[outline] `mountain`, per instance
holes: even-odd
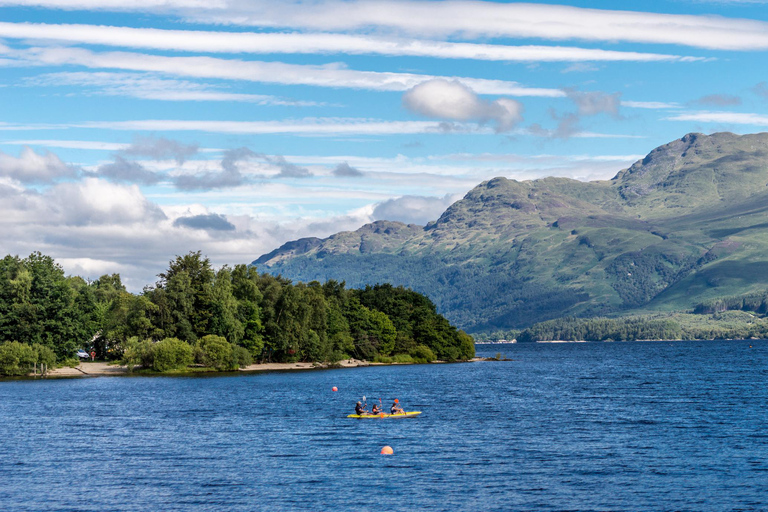
[[[468,332],[524,327],[540,321],[567,316],[589,316],[692,309],[698,302],[768,289],[768,133],[745,135],[692,133],[656,149],[609,181],[583,182],[565,178],[547,178],[520,182],[500,177],[480,184],[426,226],[380,221],[324,239],[310,238],[290,242],[252,262],[264,271],[303,281],[337,279],[355,287],[382,282],[405,285],[429,296],[444,315]]]

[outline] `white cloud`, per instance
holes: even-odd
[[[522,120],[523,107],[519,102],[504,98],[493,101],[486,101],[478,97],[474,91],[459,81],[450,81],[442,79],[434,79],[422,83],[412,88],[403,95],[403,104],[407,109],[427,117],[457,121],[476,121],[482,123],[491,121],[495,123],[497,131],[509,131]]]
[[[699,60],[699,58],[653,53],[630,52],[555,46],[511,46],[377,37],[366,35],[315,33],[252,33],[154,29],[110,26],[16,23],[0,22],[0,38],[45,40],[78,44],[90,44],[132,48],[212,53],[250,53],[327,54],[334,53],[469,59],[495,61],[549,62],[616,61],[655,62],[662,61]]]
[[[680,108],[680,104],[672,102],[642,101],[629,101],[625,100],[620,102],[621,106],[630,108],[651,109],[671,109]]]
[[[131,144],[127,143],[114,143],[98,141],[57,140],[45,139],[28,139],[26,140],[17,140],[3,141],[2,144],[9,145],[42,146],[69,149],[80,149],[106,151],[117,151],[128,148]]]
[[[215,2],[143,0],[129,3],[110,0],[0,0],[0,5],[35,6],[52,8],[121,11],[139,11],[164,14],[175,14],[194,22],[272,27],[285,27],[324,31],[341,31],[372,30],[431,37],[486,37],[538,38],[550,40],[625,41],[656,44],[676,44],[703,48],[733,50],[752,50],[768,48],[768,22],[713,16],[667,14],[580,8],[571,6],[450,0],[438,3],[422,0],[372,2],[363,0],[291,1],[278,2],[262,1],[220,0]]]
[[[437,134],[442,133],[457,132],[465,134],[493,134],[493,130],[472,124],[451,123],[447,128],[444,123],[423,121],[390,121],[347,118],[308,118],[301,120],[271,121],[218,121],[196,120],[145,120],[123,121],[91,121],[62,126],[97,129],[137,131],[202,131],[212,133],[251,134],[290,134],[312,136],[363,135]],[[581,131],[573,133],[571,137],[590,138],[645,138],[644,136],[628,134],[611,134]],[[541,135],[528,129],[516,129],[513,133],[520,135]]]
[[[304,65],[279,62],[249,61],[198,56],[194,57],[172,57],[126,52],[96,52],[79,48],[49,48],[38,47],[22,50],[11,50],[6,54],[16,59],[16,64],[33,66],[52,65],[74,65],[94,69],[114,69],[150,72],[189,77],[234,80],[292,85],[309,85],[313,86],[364,89],[382,91],[405,91],[418,84],[434,78],[457,79],[480,94],[543,97],[564,97],[563,91],[556,89],[526,87],[512,81],[454,77],[441,77],[408,73],[381,72],[352,70],[339,63],[320,65]]]
[[[315,102],[291,100],[268,95],[248,94],[226,92],[208,84],[163,78],[150,74],[95,72],[61,72],[41,75],[25,80],[26,84],[36,86],[79,86],[87,89],[98,88],[101,94],[112,96],[124,96],[150,100],[169,101],[227,101],[259,104],[264,105],[295,106],[302,107],[320,105]]]
[[[302,120],[274,121],[219,121],[197,120],[144,120],[107,122],[95,121],[72,124],[76,127],[116,130],[143,131],[201,131],[217,133],[248,134],[276,134],[321,135],[329,136],[336,135],[366,135],[443,133],[439,123],[424,121],[392,121],[337,118],[311,118]],[[464,126],[465,132],[473,132],[474,126]]]
[[[165,216],[160,208],[148,201],[136,185],[123,186],[95,178],[87,178],[80,183],[63,183],[55,186],[45,193],[45,197],[50,203],[50,209],[61,222],[70,225],[99,224],[131,224],[139,222],[164,220]]]
[[[690,121],[711,123],[734,124],[760,126],[768,126],[768,115],[752,113],[722,112],[717,112],[704,111],[700,112],[681,113],[665,118],[665,120],[682,121]]]
[[[372,215],[374,220],[387,220],[424,225],[431,221],[436,220],[449,206],[462,197],[462,194],[447,194],[442,197],[420,196],[404,196],[387,200],[375,205]]]
[[[49,152],[39,154],[29,147],[24,146],[18,158],[0,151],[0,176],[6,176],[27,183],[47,183],[63,178],[74,177],[76,173],[74,168],[61,161],[57,155]]]

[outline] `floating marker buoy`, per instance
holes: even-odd
[[[333,388],[332,386],[332,391],[335,392],[339,391],[338,390],[338,388],[334,386]]]
[[[384,446],[381,451],[381,454],[384,455],[393,455],[393,449],[389,446]]]

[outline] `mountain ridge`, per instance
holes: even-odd
[[[531,323],[565,315],[586,316],[649,310],[686,309],[703,299],[768,285],[768,279],[753,274],[765,264],[767,271],[768,227],[768,133],[740,135],[725,132],[708,135],[693,133],[659,147],[609,180],[588,182],[551,177],[519,182],[501,176],[481,183],[452,205],[436,220],[423,226],[381,220],[325,239],[302,239],[288,243],[253,262],[263,270],[297,280],[345,279],[351,287],[390,281],[429,295],[445,315],[466,330],[475,332],[495,328],[524,327]],[[695,293],[685,295],[686,282]]]

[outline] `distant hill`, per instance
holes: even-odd
[[[761,291],[768,288],[768,133],[741,136],[729,133],[691,134],[658,148],[608,181],[582,182],[565,178],[548,178],[520,182],[500,177],[480,184],[426,226],[380,221],[324,239],[311,238],[290,242],[253,262],[262,270],[302,281],[338,279],[354,287],[384,282],[407,286],[432,298],[440,312],[469,332],[525,327],[544,320],[568,316],[588,316],[692,309],[696,304],[721,297]]]

